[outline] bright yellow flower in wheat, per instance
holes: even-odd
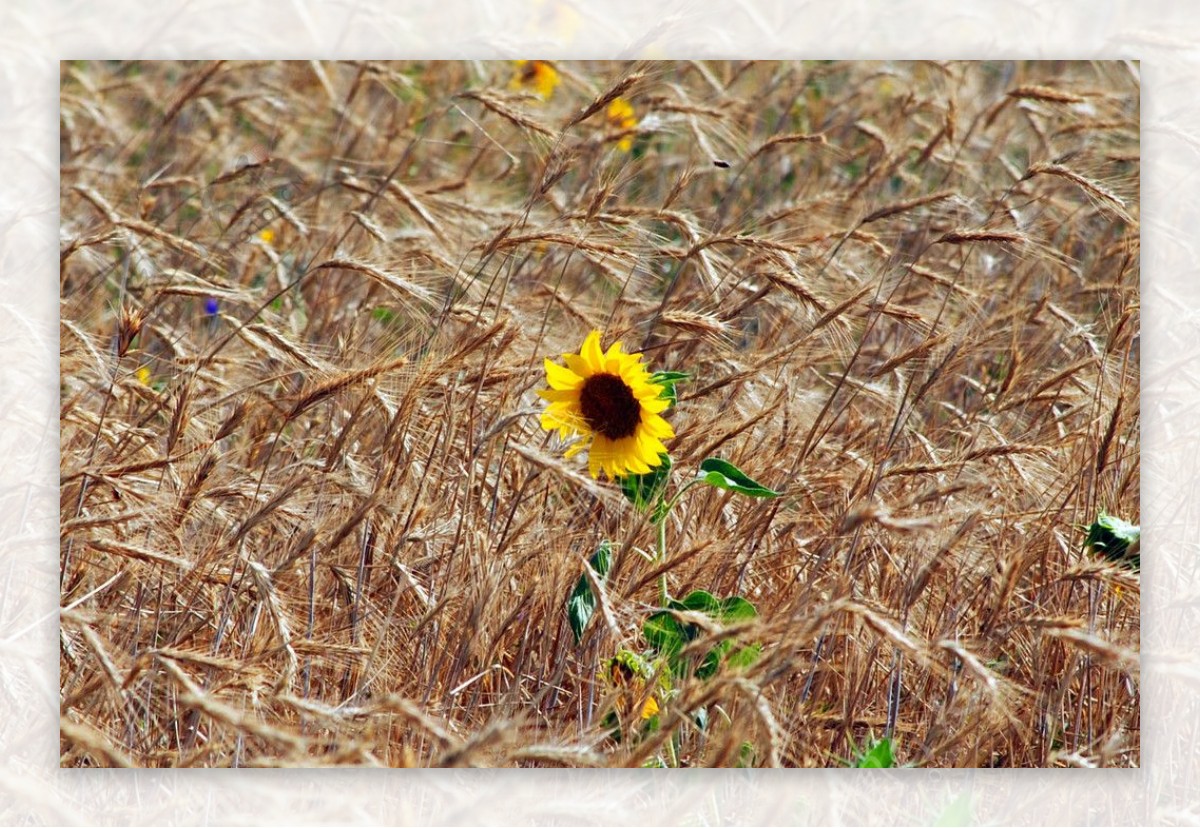
[[[623,153],[631,150],[633,141],[629,132],[635,129],[638,123],[633,107],[626,99],[618,97],[611,102],[606,111],[606,119],[611,126],[625,133],[619,140],[617,146]]]
[[[525,89],[533,89],[542,100],[549,100],[560,82],[560,77],[558,72],[550,62],[539,60],[518,60],[514,62],[517,73],[510,82],[510,88],[518,90]]]
[[[597,479],[602,471],[610,478],[647,473],[664,462],[660,456],[668,453],[662,441],[675,436],[672,427],[660,415],[670,404],[662,395],[663,387],[653,381],[642,361],[642,353],[624,353],[621,342],[614,343],[606,352],[601,350],[599,330],[593,330],[586,338],[578,354],[563,354],[566,368],[547,358],[544,364],[550,389],[539,391],[539,395],[550,403],[541,416],[542,427],[549,431],[557,430],[563,439],[575,434],[584,438],[567,450],[567,457],[589,449],[589,472]]]

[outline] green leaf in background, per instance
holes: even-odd
[[[739,596],[734,596],[721,601],[720,618],[723,622],[736,622],[753,620],[758,617],[757,610],[751,602]]]
[[[860,768],[891,768],[895,766],[892,741],[889,737],[875,742],[857,761],[853,767]]]
[[[718,488],[736,492],[754,497],[767,498],[780,497],[781,493],[766,487],[749,477],[731,463],[718,458],[708,458],[701,463],[699,478],[702,482]]]
[[[665,610],[654,613],[648,617],[643,626],[643,635],[651,647],[661,655],[671,661],[672,667],[676,666],[677,656],[687,642],[687,634],[684,627],[671,612]]]
[[[660,371],[652,374],[649,380],[653,383],[661,385],[663,390],[660,394],[660,398],[669,400],[672,407],[677,403],[677,392],[675,388],[676,383],[690,379],[690,375],[684,372],[664,371]]]
[[[761,645],[757,644],[750,645],[739,649],[733,652],[726,658],[725,662],[729,667],[741,670],[746,669],[753,665],[761,655],[762,649]]]
[[[381,306],[374,308],[371,312],[371,317],[377,321],[386,324],[390,324],[394,322],[396,318],[395,313],[388,308]]]
[[[721,602],[709,592],[701,590],[697,590],[690,593],[681,601],[671,601],[671,608],[677,610],[698,612],[706,614],[714,618],[718,618],[721,611]]]
[[[1140,571],[1140,527],[1101,511],[1097,519],[1089,528],[1085,544],[1111,561],[1125,564]]]
[[[672,463],[668,453],[659,453],[662,464],[644,475],[630,475],[619,478],[621,489],[626,498],[640,511],[645,512],[653,504],[658,504],[651,521],[656,523],[664,517],[662,500],[661,496],[668,480]]]
[[[585,572],[578,580],[567,602],[567,615],[577,643],[581,641],[584,630],[595,610],[598,599],[593,590],[591,582]],[[611,546],[608,540],[604,540],[589,560],[588,564],[595,573],[598,581],[603,582],[610,568],[611,562]]]
[[[761,645],[754,644],[734,650],[735,642],[730,639],[724,639],[708,652],[696,671],[696,676],[705,679],[714,676],[723,662],[732,668],[743,669],[749,667],[756,661],[761,653]],[[733,596],[720,602],[716,613],[709,613],[724,624],[748,621],[757,617],[757,611],[753,604],[739,596]]]
[[[698,625],[680,620],[675,612],[692,612],[701,613],[720,623],[733,623],[751,620],[757,617],[757,611],[752,603],[737,595],[721,600],[707,591],[695,590],[681,600],[671,601],[668,609],[655,613],[648,618],[643,628],[643,634],[650,646],[667,659],[673,672],[679,676],[685,675],[690,665],[678,656],[686,645],[700,636],[702,631]],[[724,639],[708,651],[694,673],[697,678],[706,679],[716,674],[722,663],[735,668],[743,669],[753,664],[761,653],[761,646],[757,644],[736,648],[734,640]]]

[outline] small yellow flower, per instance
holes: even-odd
[[[660,711],[659,706],[653,696],[651,696],[646,699],[642,709],[641,716],[642,720],[647,720],[657,715]]]
[[[544,100],[549,100],[560,83],[560,78],[559,74],[552,64],[546,61],[538,60],[518,60],[514,62],[517,72],[510,82],[510,88],[517,90],[531,89]]]
[[[615,706],[619,715],[624,717],[629,710],[631,701],[647,692],[647,680],[653,673],[652,668],[634,654],[624,651],[607,661],[607,673],[602,675],[606,684],[618,691]],[[650,693],[641,705],[640,716],[641,720],[648,720],[659,714],[661,710],[654,693]]]
[[[151,371],[147,366],[143,365],[136,369],[135,374],[137,380],[143,385],[149,387],[151,378]]]
[[[549,388],[537,393],[550,404],[541,416],[541,426],[548,431],[558,430],[561,438],[579,434],[583,439],[566,451],[568,457],[589,449],[589,472],[597,479],[602,471],[610,478],[647,473],[663,463],[661,455],[668,453],[662,440],[674,437],[673,429],[661,415],[669,406],[669,401],[661,397],[662,386],[653,382],[640,353],[625,354],[621,342],[616,342],[605,353],[600,346],[600,330],[593,330],[585,339],[579,353],[564,354],[565,367],[546,358],[544,362]]]
[[[609,123],[613,128],[626,133],[636,128],[638,122],[631,104],[625,98],[618,97],[611,102],[606,111],[606,116]],[[621,151],[628,152],[632,146],[632,135],[624,134],[618,142],[617,146]]]
[[[276,236],[274,230],[268,227],[263,229],[258,235],[259,239],[269,245],[273,244]]]

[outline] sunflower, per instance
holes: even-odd
[[[511,89],[517,90],[532,89],[542,100],[549,100],[560,83],[560,75],[550,62],[541,60],[518,60],[514,62],[516,72],[509,85]]]
[[[547,358],[544,362],[549,389],[538,392],[550,404],[541,416],[542,427],[549,431],[558,430],[562,439],[577,433],[584,438],[567,450],[567,457],[589,448],[589,470],[594,479],[603,471],[610,478],[647,473],[663,463],[662,456],[668,453],[662,441],[675,436],[672,428],[660,415],[670,404],[662,395],[663,387],[654,381],[642,362],[642,353],[624,353],[619,340],[604,353],[600,346],[601,331],[593,330],[585,339],[579,353],[563,354],[566,368]]]
[[[655,674],[654,668],[641,657],[625,649],[606,662],[607,671],[601,671],[600,676],[603,683],[616,691],[614,706],[622,719],[628,715],[633,699],[644,697],[640,713],[641,720],[649,720],[661,712],[660,706],[655,696],[663,691],[661,680],[653,692],[646,692],[649,681]]]
[[[609,124],[614,128],[622,131],[622,135],[617,144],[619,150],[626,152],[631,150],[633,142],[631,132],[638,126],[638,120],[635,115],[633,107],[626,99],[618,97],[611,102],[606,111],[606,117]]]

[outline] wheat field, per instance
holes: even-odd
[[[1126,767],[1139,766],[1139,575],[1086,550],[1087,528],[1101,511],[1139,522],[1139,85],[1136,65],[1120,63],[432,62],[66,62],[61,65],[61,764],[65,767],[391,766],[396,767],[839,767],[886,739],[898,763],[923,767]],[[539,423],[545,359],[572,352],[593,328],[643,354],[653,370],[687,372],[668,417],[674,486],[694,477],[702,459],[719,456],[782,496],[764,499],[693,486],[663,524],[670,554],[655,558],[655,524]],[[696,619],[695,655],[727,640],[757,648],[751,663],[671,677],[658,661],[641,682],[617,681],[609,664],[620,651],[654,655],[644,632],[667,590],[744,597],[758,614],[740,625]],[[577,637],[566,604],[582,576],[596,597],[595,614]],[[613,563],[602,580],[585,563],[607,540]],[[635,712],[652,696],[658,709],[651,725]]]

